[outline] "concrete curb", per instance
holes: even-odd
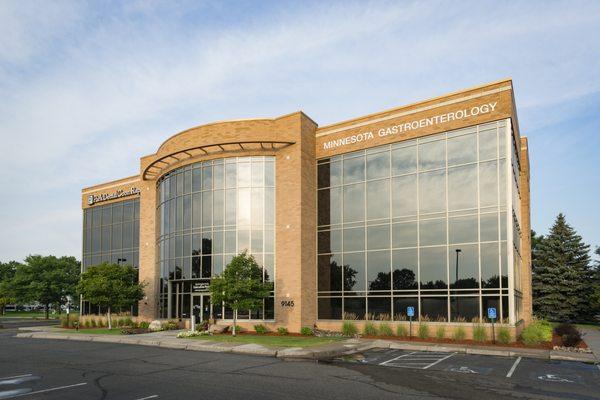
[[[383,340],[346,342],[313,348],[295,348],[273,349],[256,344],[230,345],[217,342],[204,343],[192,342],[186,339],[146,337],[141,338],[83,334],[69,335],[61,333],[43,332],[26,332],[17,333],[16,337],[24,338],[83,341],[150,346],[181,350],[230,353],[245,355],[275,357],[285,360],[325,360],[359,353],[374,349],[391,349],[413,351],[422,351],[456,353],[506,357],[519,357],[591,363],[596,363],[597,361],[593,354],[582,354],[533,349],[503,348],[484,348],[460,346],[422,344]]]

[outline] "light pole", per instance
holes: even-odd
[[[456,289],[458,289],[458,276],[459,256],[460,252],[461,254],[461,249],[455,249],[456,255],[455,272],[455,290],[456,296],[456,311],[457,317],[459,314],[459,301],[458,292]]]

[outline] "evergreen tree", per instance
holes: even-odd
[[[593,273],[592,285],[590,301],[591,315],[591,319],[592,321],[600,319],[600,258],[595,260],[595,267]],[[595,253],[599,257],[600,257],[600,247],[597,247]]]
[[[535,236],[532,240],[533,296],[534,311],[537,316],[556,321],[567,321],[584,320],[589,317],[589,305],[591,290],[590,280],[591,274],[589,247],[569,224],[565,221],[565,217],[561,212],[555,221],[548,236],[544,237]]]

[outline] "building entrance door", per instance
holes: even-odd
[[[211,316],[212,312],[210,298],[210,294],[191,294],[191,315],[195,320],[197,324],[209,320]]]

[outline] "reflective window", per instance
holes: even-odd
[[[157,214],[160,232],[158,236],[159,260],[162,280],[175,284],[178,280],[199,279],[208,281],[211,277],[220,274],[233,257],[241,251],[248,250],[262,267],[265,281],[274,282],[275,278],[274,254],[275,250],[274,228],[275,214],[275,168],[274,157],[239,157],[195,163],[170,172],[159,180],[157,188],[158,197]],[[273,318],[273,298],[266,298],[264,310],[240,310],[238,318]],[[131,227],[127,224],[123,224],[121,241],[129,244]],[[166,285],[161,290],[161,308],[167,310],[167,306]],[[229,312],[213,305],[213,314],[232,317]],[[185,309],[174,310],[172,317],[181,316]],[[341,277],[335,277],[335,283],[341,286]],[[129,215],[128,209],[123,207],[123,216]],[[182,290],[191,285],[185,281]],[[341,241],[339,233],[336,238]],[[339,196],[334,201],[339,202]]]
[[[84,210],[83,252],[82,259],[82,270],[84,271],[90,266],[99,264],[103,262],[109,262],[139,267],[139,199],[135,199],[95,206]]]
[[[509,263],[506,240],[507,224],[507,190],[513,191],[512,202],[519,202],[518,183],[513,177],[511,185],[508,175],[517,176],[519,168],[514,139],[512,149],[507,149],[507,131],[505,121],[501,121],[335,156],[318,161],[318,220],[319,284],[318,302],[328,307],[321,314],[331,317],[347,314],[358,318],[362,313],[387,319],[388,304],[393,305],[391,318],[405,318],[405,308],[410,304],[430,319],[468,321],[479,316],[483,297],[494,295],[499,298],[498,290],[508,288],[508,265],[519,265],[518,245],[514,245],[515,260]],[[513,236],[519,237],[518,218],[512,218]],[[336,295],[324,288],[335,288]],[[335,268],[331,267],[330,260],[335,260]]]

